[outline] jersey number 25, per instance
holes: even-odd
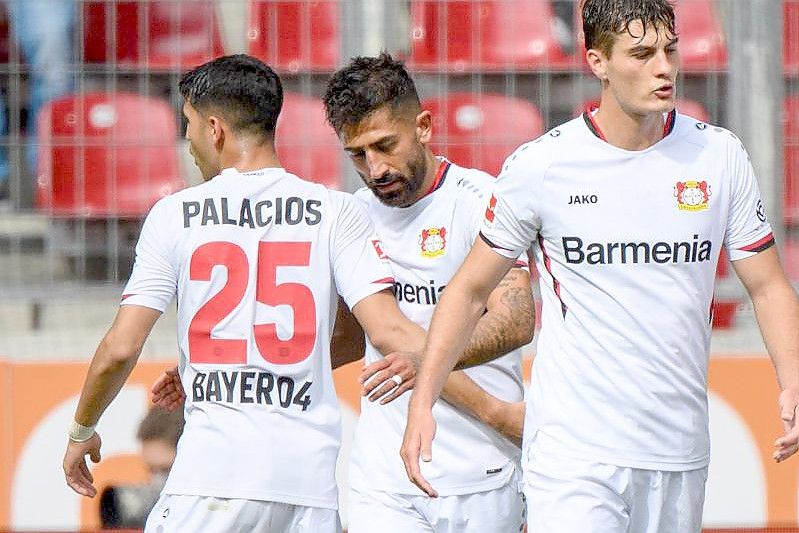
[[[275,364],[291,364],[301,362],[310,356],[316,340],[316,314],[313,294],[307,286],[299,283],[276,283],[277,268],[283,266],[309,266],[311,242],[260,242],[258,252],[256,300],[268,306],[289,305],[293,310],[293,336],[287,340],[278,339],[275,323],[253,324],[254,336],[258,351],[265,361]],[[192,363],[230,364],[247,364],[247,339],[212,339],[211,333],[215,326],[232,312],[241,302],[247,289],[249,274],[249,262],[245,252],[240,246],[230,242],[215,241],[201,245],[193,253],[190,264],[190,280],[210,281],[213,267],[219,265],[227,269],[227,280],[223,288],[199,309],[190,323],[188,334],[189,358]]]

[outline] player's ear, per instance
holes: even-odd
[[[607,58],[604,52],[593,48],[586,50],[586,60],[589,67],[595,76],[603,83],[607,81]]]
[[[209,129],[209,135],[212,142],[215,145],[224,140],[224,133],[223,123],[219,117],[212,115],[210,115],[207,120],[207,124]]]
[[[432,136],[432,113],[428,110],[422,110],[416,117],[416,131],[419,142],[426,144],[429,142]]]

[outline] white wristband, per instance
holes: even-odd
[[[84,442],[90,439],[94,435],[95,431],[95,426],[85,426],[73,421],[70,426],[69,431],[69,437],[71,441],[78,442]]]

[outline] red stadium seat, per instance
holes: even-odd
[[[433,118],[433,150],[461,166],[481,169],[496,176],[499,172],[504,161],[516,147],[539,136],[543,130],[543,123],[539,110],[530,102],[511,97],[495,94],[452,93],[444,97],[427,99],[422,104],[423,108],[431,111]]]
[[[784,109],[784,195],[784,218],[786,223],[794,226],[799,224],[799,96],[785,98]]]
[[[411,14],[411,53],[409,65],[417,69],[445,69],[456,72],[482,70],[526,70],[571,68],[574,64],[572,57],[566,55],[556,39],[553,29],[554,14],[550,0],[450,0],[443,2],[436,0],[417,0],[412,3]]]
[[[679,37],[679,47],[683,70],[690,72],[723,70],[727,64],[727,52],[720,19],[713,5],[713,0],[677,0],[674,4],[675,8],[676,27]]]
[[[105,1],[86,1],[84,5],[84,61],[91,63],[113,63],[133,68],[185,70],[224,54],[214,0],[122,0],[111,2]]]
[[[250,0],[249,9],[248,48],[250,54],[259,58],[278,70],[294,73],[302,71],[331,71],[338,67],[340,55],[339,28],[339,0],[310,1],[306,0],[283,1],[267,0]]]
[[[157,200],[183,187],[179,174],[176,146],[177,134],[175,113],[167,102],[135,94],[117,93],[89,93],[63,97],[51,102],[41,110],[38,125],[39,153],[39,173],[36,202],[38,209],[55,216],[98,218],[116,217],[123,218],[141,218]]]
[[[335,132],[326,122],[324,107],[321,100],[286,92],[282,111],[278,119],[276,135],[278,156],[284,168],[302,178],[338,189],[341,183],[341,162],[343,152]]]
[[[799,76],[799,1],[795,0],[784,0],[784,9],[783,58],[785,72],[792,76]]]

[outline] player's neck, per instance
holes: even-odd
[[[224,147],[222,152],[220,161],[223,168],[234,168],[241,173],[254,171],[266,168],[278,168],[282,166],[278,158],[275,150],[273,140],[259,142],[244,140],[239,140]]]
[[[605,140],[610,144],[623,149],[633,151],[645,150],[659,141],[663,138],[664,126],[663,114],[659,112],[651,113],[644,115],[634,115],[623,110],[613,98],[603,98],[599,108],[593,118],[601,131]]]
[[[438,179],[440,161],[430,149],[426,147],[425,151],[426,169],[425,178],[414,200],[414,203],[430,193]]]

